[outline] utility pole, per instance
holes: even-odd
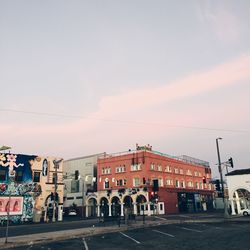
[[[218,168],[220,175],[221,187],[222,193],[223,203],[224,201],[224,188],[223,177],[221,165],[220,153],[219,148],[218,140],[222,140],[222,138],[220,137],[218,138],[216,138],[217,156],[218,154]]]
[[[57,196],[58,180],[58,174],[57,172],[59,167],[59,163],[64,159],[61,159],[57,161],[55,160],[53,160],[53,162],[55,170],[54,188],[54,193],[53,208],[53,213],[52,222],[55,222],[56,220],[55,211],[56,213],[56,197],[59,197]]]
[[[220,137],[218,138],[216,138],[216,143],[218,159],[218,166],[220,174],[221,184],[222,195],[223,199],[224,207],[224,217],[228,217],[229,216],[228,211],[228,202],[226,197],[225,196],[224,184],[223,179],[223,175],[221,166],[221,162],[219,148],[218,140],[219,140],[223,139]]]

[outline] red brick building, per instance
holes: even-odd
[[[168,214],[183,212],[195,212],[202,211],[213,208],[213,189],[210,183],[211,177],[211,170],[208,162],[185,156],[179,157],[174,157],[154,151],[152,151],[152,147],[148,146],[140,147],[137,145],[136,151],[129,151],[110,155],[107,154],[97,160],[97,193],[96,202],[99,207],[97,214],[102,212],[109,216],[118,214],[124,215],[125,210],[129,211],[134,214],[140,214],[144,213],[149,215],[154,213],[161,214],[167,213]]]

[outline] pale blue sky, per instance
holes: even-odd
[[[174,155],[186,154],[209,161],[213,170],[217,161],[215,138],[219,136],[224,138],[220,142],[223,161],[232,156],[238,168],[250,168],[250,104],[250,34],[249,30],[250,18],[250,1],[206,1],[192,0],[188,1],[146,0],[80,0],[6,1],[0,0],[0,81],[1,87],[0,126],[1,144],[11,145],[14,151],[19,153],[61,156],[65,159],[99,152],[115,152],[135,148],[135,143],[152,145],[155,150]],[[77,118],[45,116],[11,112],[3,109],[81,116],[87,119]],[[212,128],[216,130],[197,129],[184,127]],[[236,132],[243,130],[247,132]]]

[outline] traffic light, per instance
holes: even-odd
[[[234,167],[233,162],[233,160],[231,156],[228,160],[228,162],[231,166],[233,168]]]
[[[155,193],[156,192],[152,191],[150,193],[150,201],[153,201]]]
[[[221,191],[220,182],[221,181],[217,179],[215,182],[215,185],[216,191]]]
[[[78,180],[79,178],[79,170],[75,170],[75,180]]]
[[[203,183],[206,183],[206,178],[207,177],[203,176]]]

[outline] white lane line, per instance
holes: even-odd
[[[83,243],[85,248],[85,250],[89,250],[88,246],[85,239],[86,238],[82,238]]]
[[[193,223],[193,225],[206,227],[208,228],[221,229],[219,230],[223,229],[223,228],[211,225],[201,224],[199,224]]]
[[[191,216],[183,215],[179,215],[179,217],[187,218],[191,218]]]
[[[199,230],[193,229],[192,229],[184,227],[178,227],[184,230],[196,232],[201,233],[204,232]]]
[[[163,220],[168,220],[166,218],[158,217],[159,216],[154,216],[155,218]]]
[[[175,236],[167,233],[156,230],[151,230],[153,231],[161,234],[166,235],[170,237],[175,237]]]
[[[119,233],[126,237],[132,240],[138,244],[140,244],[140,242],[129,236],[124,233],[121,232]]]

